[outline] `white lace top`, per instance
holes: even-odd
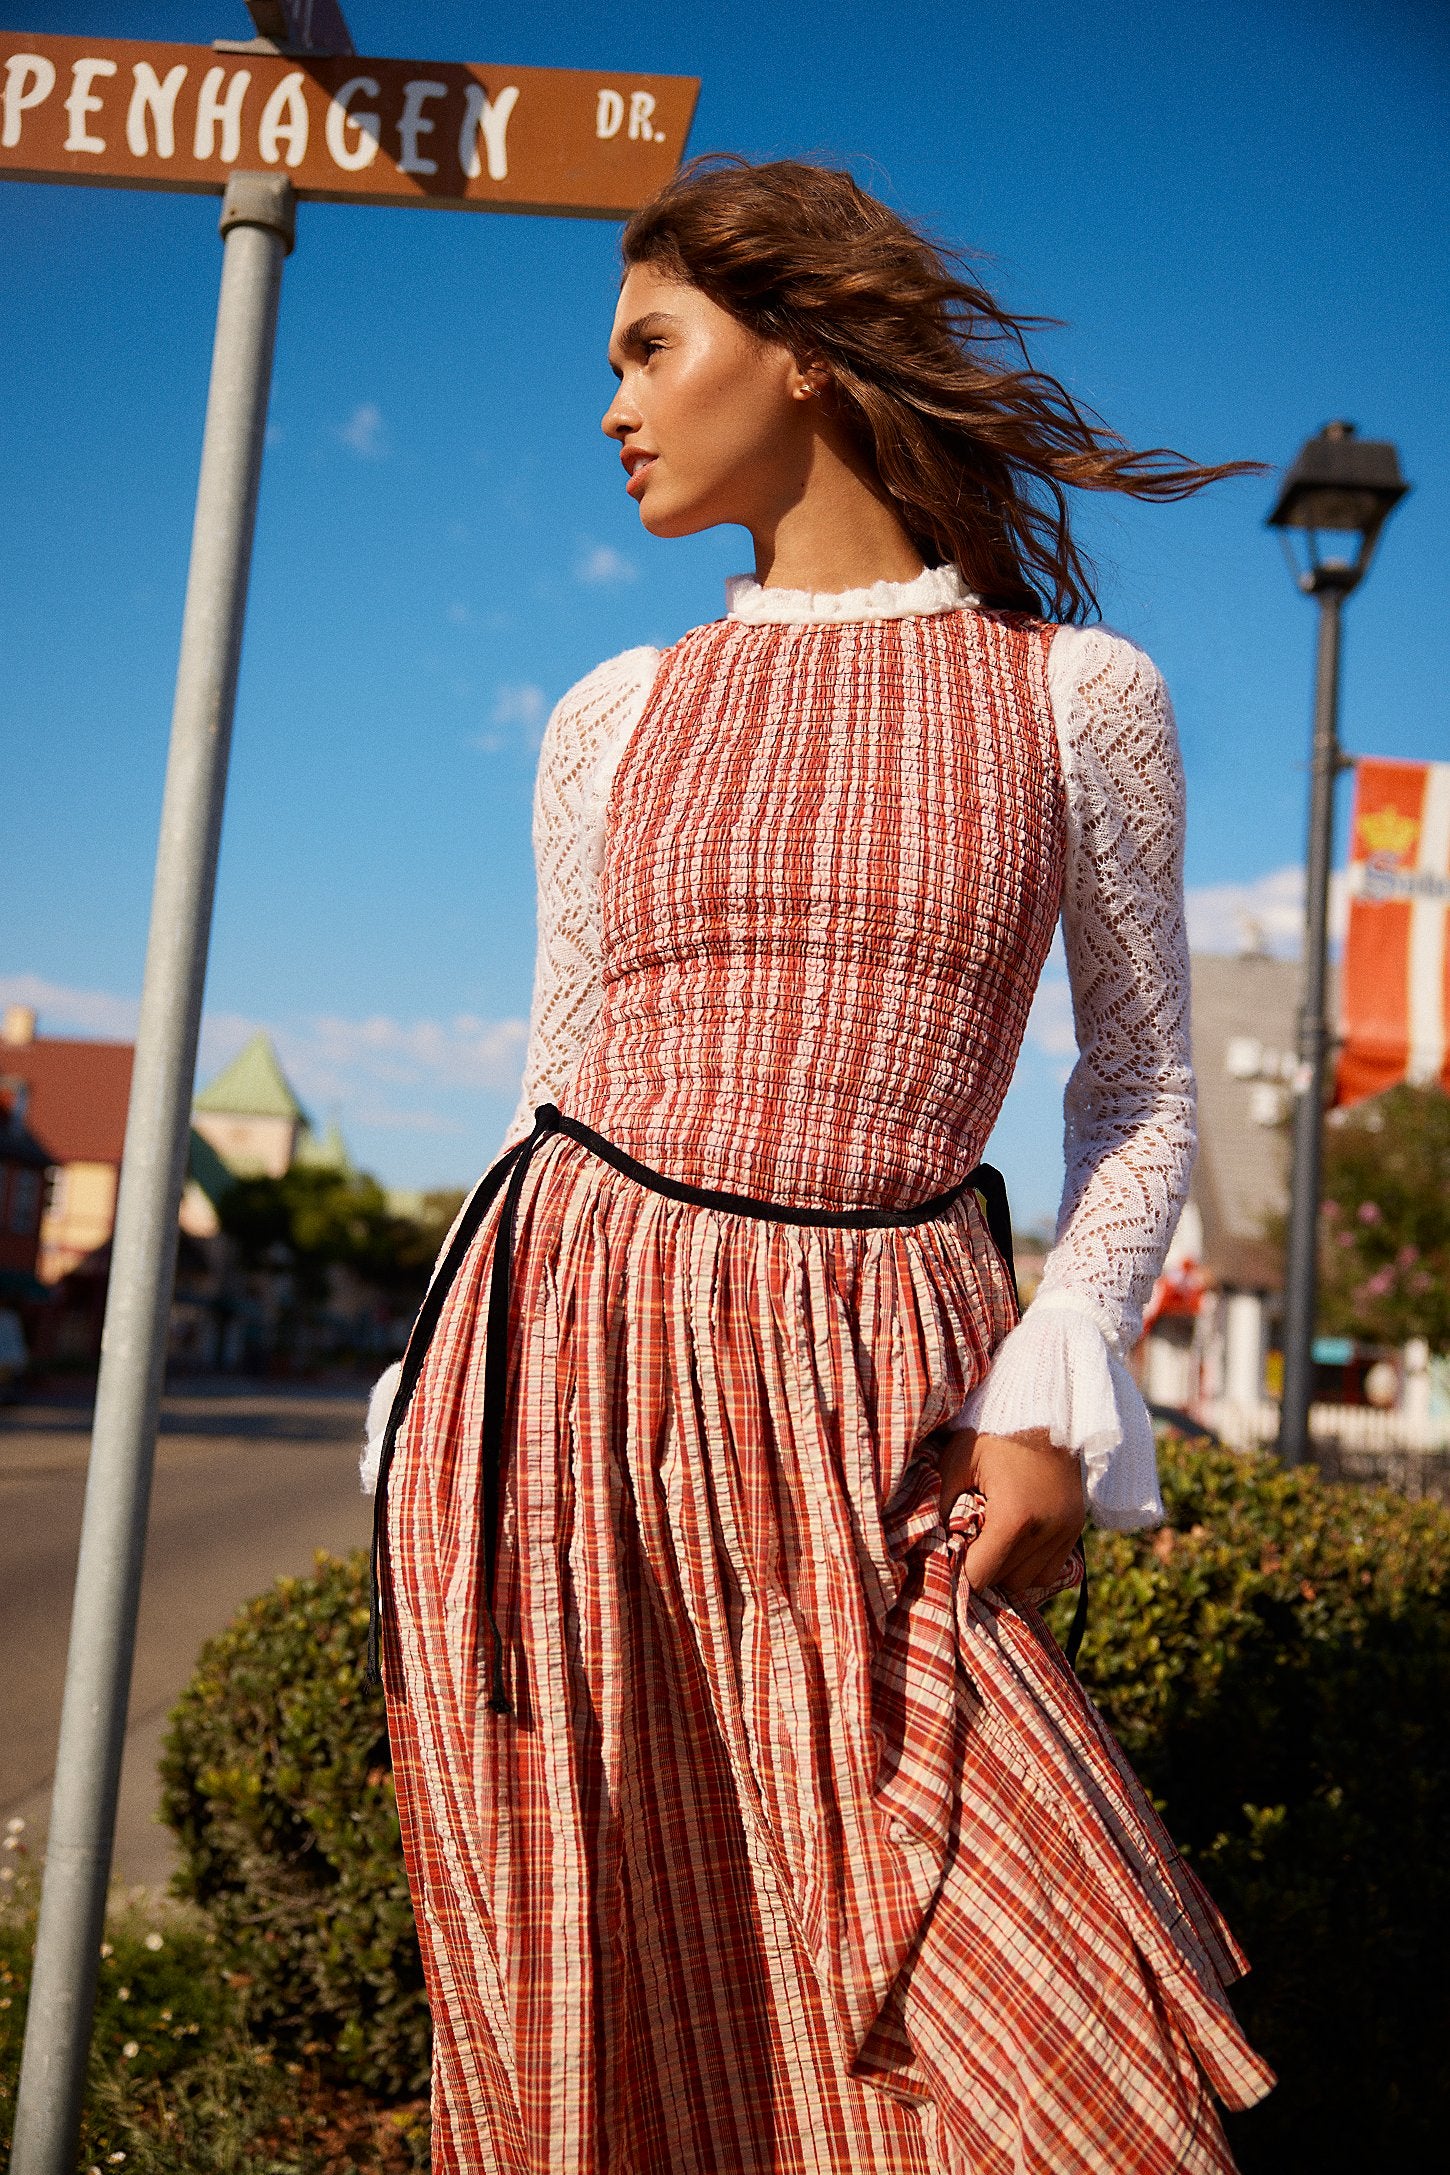
[[[1038,1294],[958,1417],[958,1424],[1004,1434],[1040,1428],[1083,1457],[1092,1512],[1098,1524],[1129,1529],[1162,1519],[1151,1420],[1125,1363],[1184,1198],[1194,1150],[1194,1091],[1189,1048],[1188,963],[1182,899],[1183,783],[1171,707],[1160,674],[1139,648],[1105,629],[1059,627],[1049,651],[1049,687],[1069,817],[1061,919],[1080,1056],[1066,1089],[1066,1180],[1055,1240]],[[601,999],[598,888],[609,783],[650,692],[659,653],[642,647],[603,664],[561,698],[545,733],[536,786],[534,832],[538,893],[538,950],[521,1099],[500,1151],[527,1133],[538,1103],[563,1100]],[[976,602],[951,566],[927,570],[915,580],[826,595],[769,588],[738,576],[727,587],[729,614],[755,623],[883,619],[972,608]]]

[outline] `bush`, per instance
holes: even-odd
[[[1230,2127],[1245,2172],[1407,2166],[1441,2136],[1450,2110],[1445,1955],[1450,1929],[1450,1739],[1445,1724],[1450,1664],[1450,1512],[1380,1490],[1324,1486],[1313,1472],[1168,1439],[1159,1456],[1168,1524],[1157,1533],[1091,1537],[1092,1619],[1080,1660],[1082,1675],[1132,1761],[1247,1949],[1253,1968],[1235,2000],[1250,2037],[1280,2072],[1280,2089]]]
[[[113,2122],[94,2105],[98,2091],[143,2096],[201,2055],[210,2055],[226,2028],[233,2002],[215,1961],[215,1938],[203,1922],[171,1912],[149,1912],[133,1905],[111,1920],[101,1954],[90,2070],[91,2088],[84,2144],[90,2157],[105,2160],[110,2150],[118,2149]],[[35,1888],[18,1826],[6,1836],[8,1880],[0,1913],[0,2145],[8,2151],[26,2013],[35,1913]]]
[[[402,2175],[428,2167],[427,2104],[386,2112],[353,2093],[326,2090],[307,2064],[280,2060],[249,2033],[245,1991],[221,1969],[218,1939],[199,1913],[134,1902],[112,1913],[103,1945],[78,2166],[89,2175],[121,2166],[131,2175],[352,2175]],[[34,1887],[21,1838],[11,1826],[0,1889],[0,2166],[9,2153],[34,1934]]]
[[[1091,1536],[1092,1617],[1080,1664],[1085,1679],[1183,1846],[1210,1883],[1255,1964],[1239,2003],[1249,2034],[1281,2072],[1282,2088],[1232,2127],[1245,2172],[1409,2165],[1440,2136],[1450,2109],[1444,1957],[1450,1935],[1450,1741],[1444,1722],[1450,1673],[1450,1512],[1376,1490],[1324,1486],[1313,1474],[1168,1438],[1161,1459],[1169,1524],[1157,1534]],[[419,2090],[426,2070],[427,2024],[399,1850],[381,1702],[361,1686],[367,1576],[361,1556],[265,1595],[208,1649],[175,1718],[165,1766],[168,1814],[182,1838],[186,1889],[207,1907],[229,1965],[246,1978],[252,2014],[293,2048],[322,2051],[338,2072],[385,2094]]]
[[[428,2018],[401,1850],[382,1700],[362,1680],[368,1610],[366,1558],[340,1562],[320,1555],[314,1578],[285,1580],[247,1606],[228,1629],[204,1647],[195,1676],[175,1711],[162,1761],[163,1811],[181,1845],[179,1888],[207,1911],[230,1969],[246,1988],[249,2017],[280,2046],[319,2062],[328,2074],[391,2100],[426,2090],[429,2066]]]

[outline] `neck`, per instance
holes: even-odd
[[[867,587],[881,581],[906,582],[923,572],[923,562],[882,484],[849,443],[823,428],[815,434],[803,484],[788,504],[751,529],[757,581],[764,587],[832,593]]]

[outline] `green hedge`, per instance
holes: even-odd
[[[1234,1999],[1251,2037],[1280,2072],[1280,2089],[1229,2127],[1245,2171],[1395,2168],[1441,2139],[1450,2109],[1446,1945],[1450,1930],[1450,1513],[1434,1503],[1411,1503],[1387,1490],[1324,1486],[1311,1469],[1285,1473],[1271,1459],[1193,1448],[1170,1437],[1159,1455],[1168,1524],[1156,1534],[1092,1538],[1093,1620],[1080,1660],[1082,1674],[1140,1774],[1248,1950],[1253,1968]]]
[[[161,1765],[164,1813],[181,1847],[180,1891],[206,1908],[231,1967],[246,1988],[249,2019],[283,2045],[385,2098],[407,2098],[428,2086],[429,2033],[421,1970],[402,1860],[382,1700],[361,1681],[368,1615],[367,1560],[361,1553],[342,1563],[320,1555],[314,1578],[281,1580],[203,1649],[196,1674],[175,1711]]]
[[[1450,1947],[1450,1512],[1376,1490],[1324,1487],[1315,1476],[1169,1438],[1161,1456],[1169,1525],[1157,1534],[1091,1536],[1093,1615],[1080,1663],[1083,1675],[1167,1818],[1227,1912],[1256,1966],[1239,1999],[1250,2033],[1281,2072],[1283,2087],[1232,2129],[1245,2171],[1390,2167],[1439,2144],[1450,2110],[1450,2009],[1444,1960]],[[168,1815],[182,1842],[185,1890],[206,1906],[234,1969],[246,1974],[250,2014],[285,2042],[331,2061],[338,2073],[389,2095],[417,2091],[426,2069],[426,2020],[398,1844],[381,1705],[359,1681],[366,1622],[366,1570],[360,1557],[273,1589],[209,1646],[175,1717],[165,1764]]]
[[[428,2166],[427,2102],[381,2109],[361,2093],[325,2085],[308,2063],[282,2059],[251,2031],[245,1989],[222,1967],[216,1933],[194,1909],[146,1901],[137,1893],[110,1914],[102,1949],[77,2167],[84,2175],[268,2175],[416,2175]],[[37,1888],[23,1840],[11,1828],[0,1870],[0,2167],[7,2165],[29,1989]]]

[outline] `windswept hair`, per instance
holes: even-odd
[[[1011,314],[969,276],[961,256],[934,243],[841,171],[793,160],[754,164],[736,155],[712,154],[694,159],[626,224],[621,242],[625,267],[648,264],[694,285],[760,338],[786,346],[800,361],[824,364],[830,376],[830,410],[868,452],[915,545],[929,563],[951,559],[984,603],[1067,622],[1096,612],[1092,570],[1071,536],[1066,486],[1150,500],[1180,499],[1223,477],[1260,472],[1257,462],[1197,466],[1167,448],[1135,451],[1054,378],[1032,367],[1024,335],[1051,320]]]

